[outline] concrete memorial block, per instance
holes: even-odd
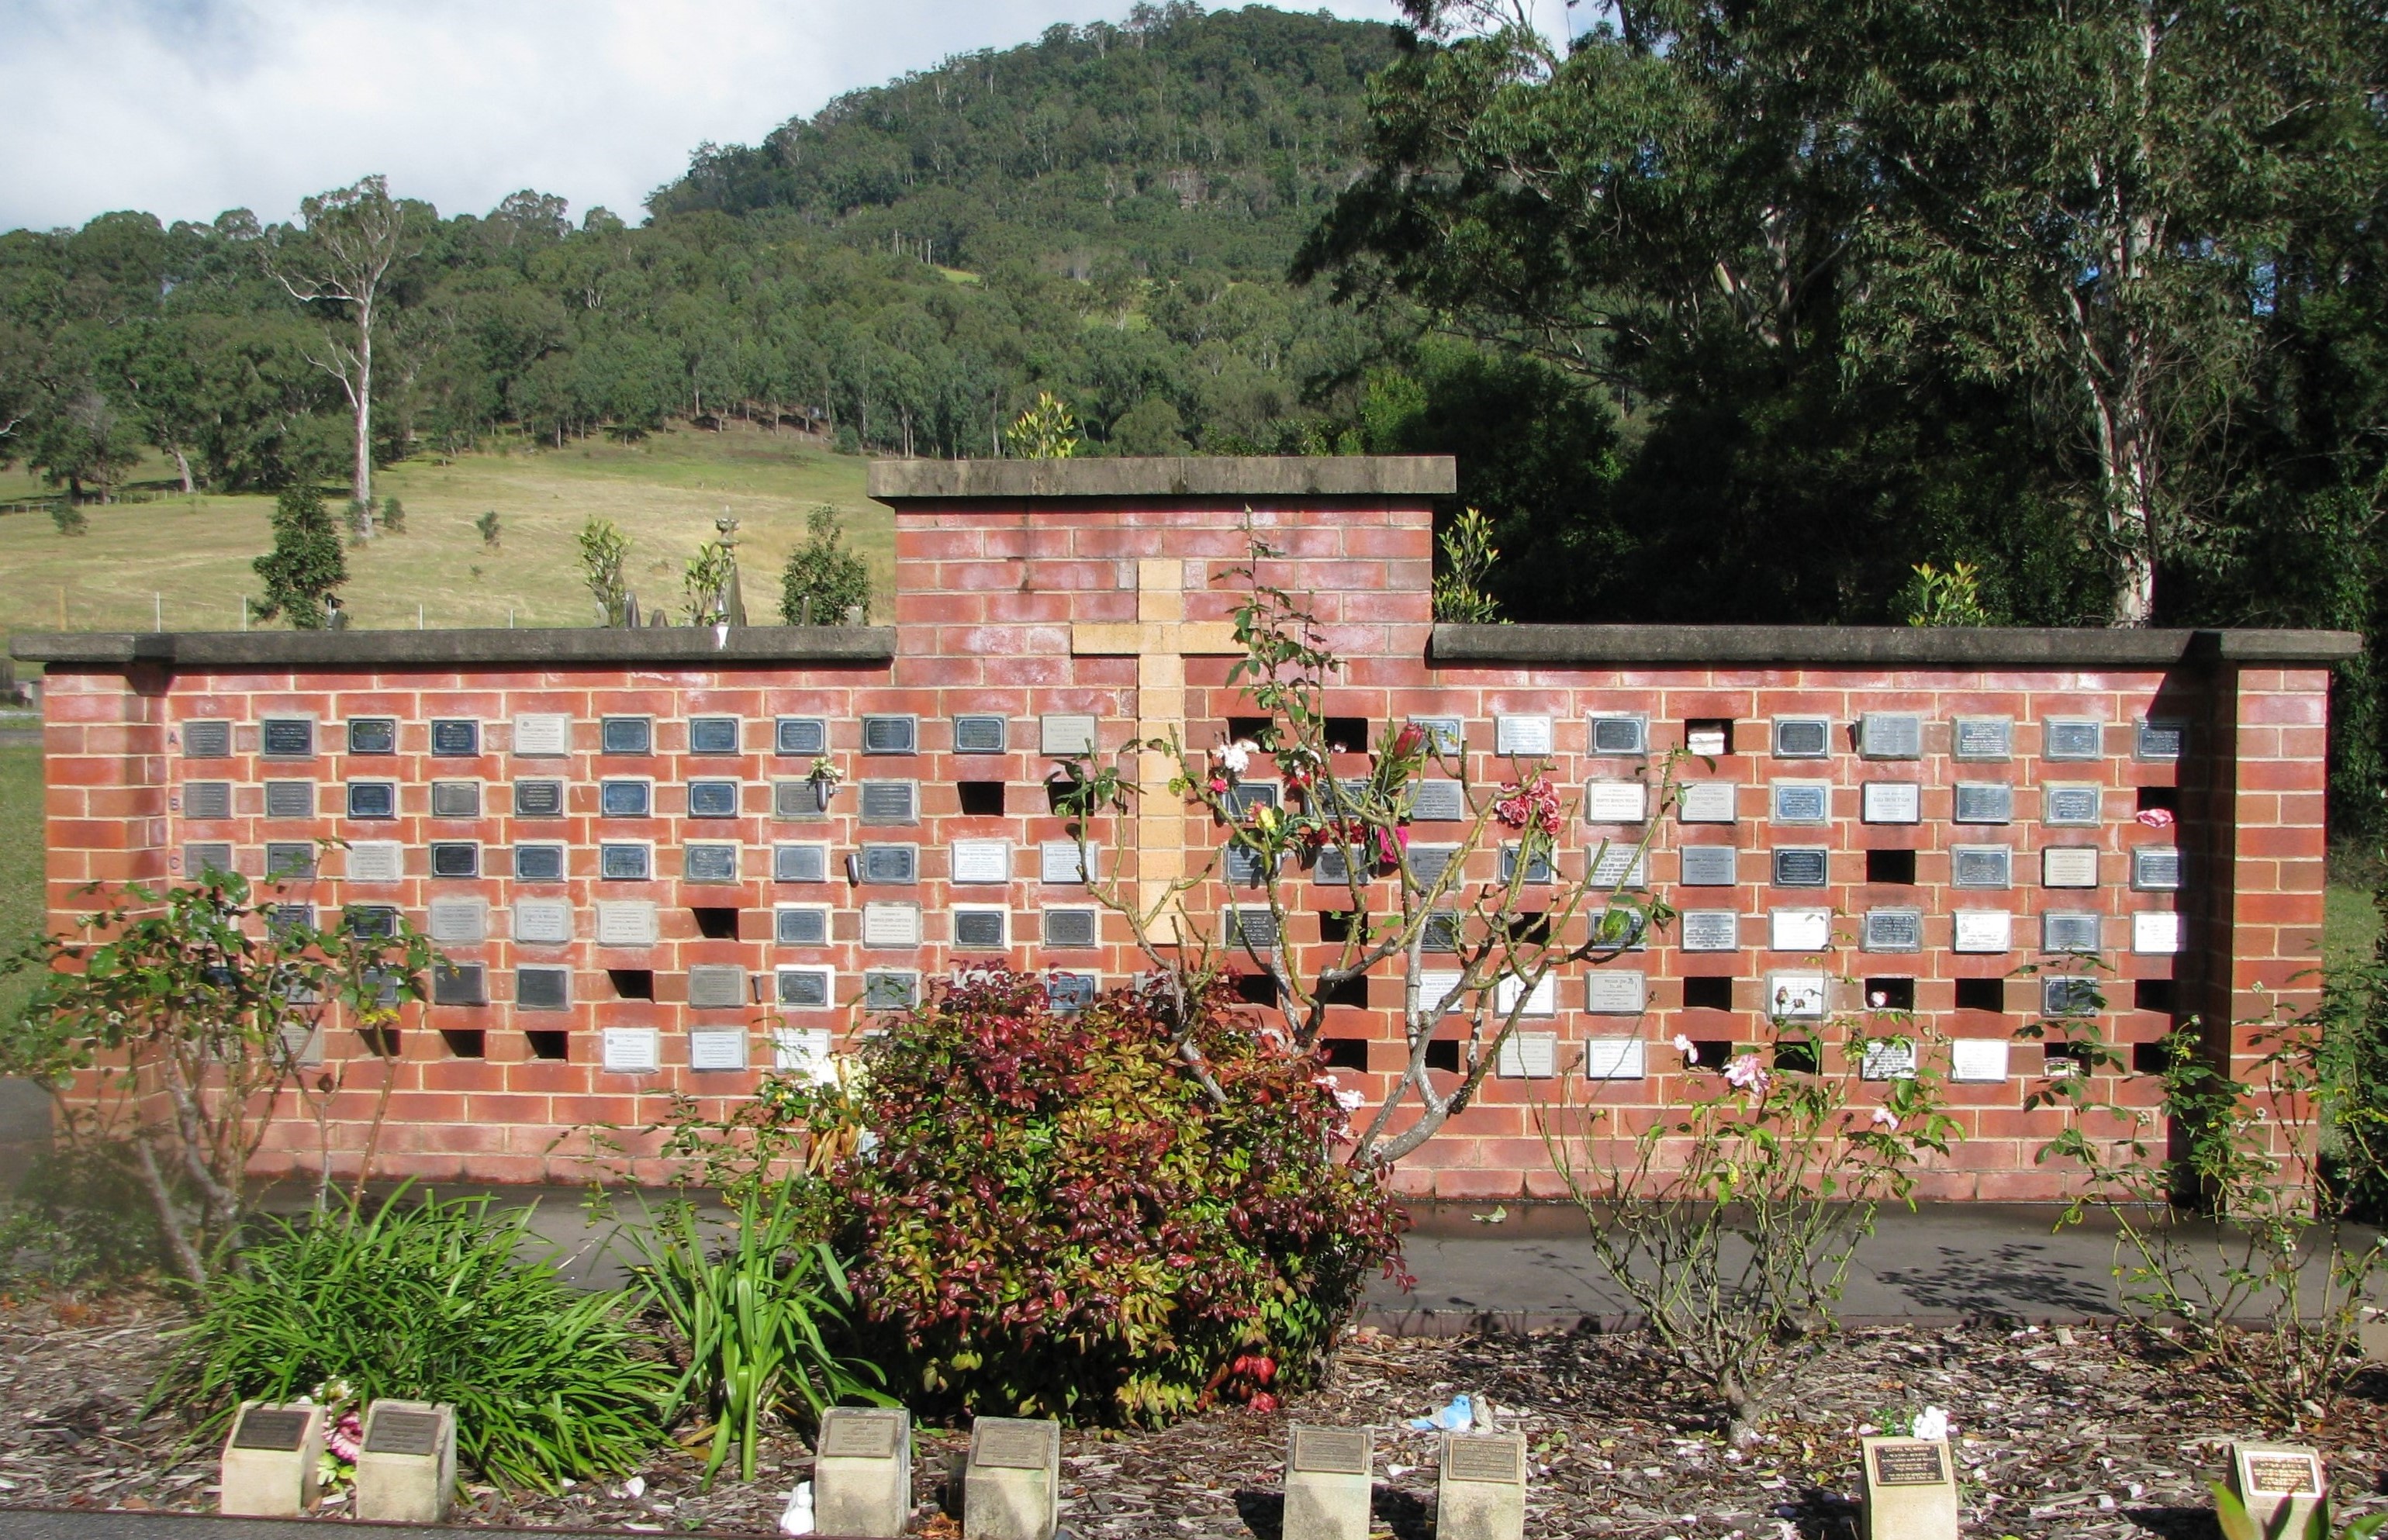
[[[1946,1441],[1889,1437],[1865,1437],[1861,1441],[1863,1535],[1869,1540],[1955,1540],[1959,1533],[1959,1504],[1952,1460]]]
[[[1729,719],[1694,719],[1686,723],[1684,747],[1689,753],[1711,759],[1723,756],[1731,751],[1732,724]]]
[[[351,718],[347,725],[348,752],[354,754],[393,754],[396,751],[397,723],[394,718],[381,717]]]
[[[442,898],[430,901],[428,916],[428,932],[432,941],[442,944],[465,944],[482,942],[488,937],[488,909],[485,901],[477,898]]]
[[[698,964],[687,969],[687,1003],[692,1009],[738,1009],[747,1003],[746,972],[741,965]]]
[[[455,1415],[451,1405],[377,1399],[366,1409],[355,1479],[357,1520],[434,1525],[446,1520],[456,1481]]]
[[[717,819],[735,817],[739,812],[741,796],[740,784],[736,779],[703,778],[688,780],[685,790],[687,813],[691,818]]]
[[[1556,1016],[1557,1005],[1557,974],[1548,971],[1528,990],[1526,979],[1515,977],[1497,978],[1493,984],[1493,1010],[1505,1019],[1514,1009],[1523,1017],[1544,1017]]]
[[[1445,1433],[1442,1435],[1436,1531],[1438,1540],[1523,1540],[1525,1514],[1526,1445],[1523,1433]]]
[[[292,1517],[312,1509],[317,1498],[325,1424],[324,1407],[312,1405],[274,1405],[245,1401],[238,1411],[220,1458],[220,1513],[259,1517]]]
[[[346,874],[348,882],[362,884],[390,884],[402,880],[404,873],[403,846],[397,840],[351,841],[346,852]]]
[[[973,1421],[964,1480],[963,1525],[964,1540],[1052,1540],[1057,1521],[1061,1429],[1056,1421],[981,1417]]]
[[[1861,787],[1861,821],[1870,824],[1897,825],[1920,823],[1920,785],[1913,782],[1866,782]]]
[[[478,818],[481,811],[481,788],[479,782],[464,780],[436,780],[431,783],[430,814],[434,818]]]
[[[1727,824],[1736,822],[1738,783],[1723,781],[1700,781],[1683,784],[1679,789],[1678,816],[1680,822]]]
[[[2225,1483],[2245,1509],[2245,1524],[2226,1510],[2217,1515],[2225,1540],[2269,1540],[2276,1536],[2303,1536],[2317,1513],[2326,1516],[2328,1490],[2319,1454],[2311,1447],[2245,1443],[2232,1444]]]
[[[795,1009],[828,1009],[833,1004],[834,971],[826,966],[782,966],[775,971],[776,999],[782,1007]]]
[[[548,966],[525,966],[515,969],[514,1003],[518,1010],[565,1010],[570,1007],[570,971],[567,967]]]
[[[864,844],[850,860],[849,878],[855,882],[868,884],[904,885],[917,882],[919,874],[919,847],[908,844]]]
[[[568,900],[545,898],[517,898],[513,905],[512,936],[520,944],[554,945],[567,944],[572,939],[572,907]]]
[[[839,1536],[892,1537],[903,1534],[912,1508],[910,1418],[900,1408],[831,1407],[822,1412],[813,1472],[815,1527],[818,1534]]]
[[[597,916],[596,939],[599,945],[608,947],[649,947],[656,944],[658,931],[656,905],[652,901],[633,900],[601,900],[596,903]]]
[[[690,842],[683,847],[682,881],[697,884],[717,885],[734,884],[740,880],[741,846],[734,842]]]
[[[1296,1424],[1292,1427],[1284,1481],[1283,1540],[1367,1540],[1371,1507],[1374,1437],[1369,1430],[1324,1428]]]

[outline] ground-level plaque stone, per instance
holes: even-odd
[[[1861,1440],[1863,1532],[1867,1540],[1955,1540],[1959,1531],[1959,1505],[1952,1463],[1946,1441],[1869,1436]]]
[[[2327,1490],[2320,1456],[2315,1449],[2304,1446],[2240,1443],[2231,1445],[2227,1486],[2245,1509],[2245,1524],[2226,1509],[2220,1516],[2224,1540],[2266,1540],[2274,1535],[2304,1535],[2316,1512],[2326,1512]]]
[[[221,1456],[219,1511],[227,1515],[290,1517],[311,1510],[317,1499],[324,1429],[324,1407],[308,1405],[281,1406],[250,1402],[242,1404]]]
[[[1292,1428],[1284,1484],[1283,1540],[1366,1540],[1369,1529],[1374,1441],[1368,1429],[1325,1429],[1297,1424]]]
[[[1526,1446],[1523,1433],[1444,1433],[1442,1438],[1436,1534],[1439,1540],[1523,1540]]]
[[[973,1423],[964,1482],[963,1527],[965,1540],[1052,1540],[1057,1521],[1060,1429],[1057,1421],[979,1417]]]
[[[819,1534],[842,1536],[894,1537],[903,1534],[911,1509],[911,1442],[908,1412],[896,1408],[832,1407],[822,1413],[813,1479],[816,1529]]]
[[[448,1404],[378,1399],[367,1408],[355,1475],[356,1516],[359,1520],[423,1524],[438,1524],[446,1519],[455,1483],[455,1414]]]

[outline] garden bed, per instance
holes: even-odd
[[[1665,1370],[1629,1335],[1400,1339],[1365,1331],[1348,1336],[1328,1382],[1266,1415],[1226,1409],[1150,1434],[1065,1433],[1064,1525],[1083,1537],[1276,1536],[1277,1483],[1288,1422],[1391,1424],[1475,1390],[1527,1432],[1534,1455],[1528,1532],[1536,1536],[1835,1536],[1851,1534],[1858,1429],[1928,1404],[1947,1408],[1967,1480],[1968,1530],[1980,1535],[2210,1535],[2205,1483],[2220,1475],[2222,1443],[2257,1425],[2218,1385],[2166,1367],[2165,1341],[2127,1331],[1975,1327],[1853,1332],[1801,1369],[1762,1443],[1742,1455],[1725,1448]],[[9,1301],[0,1312],[0,1505],[212,1511],[215,1450],[184,1448],[175,1412],[140,1415],[175,1309],[158,1294],[125,1293],[90,1304]],[[698,1490],[699,1460],[675,1452],[652,1458],[635,1483],[607,1483],[545,1496],[476,1485],[460,1522],[630,1530],[768,1531],[808,1460],[801,1440],[772,1440],[756,1482]],[[2305,1433],[2331,1458],[2344,1515],[2388,1508],[2388,1375],[2372,1372],[2331,1420]],[[1419,1540],[1432,1529],[1433,1437],[1400,1431],[1379,1434],[1378,1530],[1400,1540]],[[927,1430],[918,1468],[923,1514],[933,1513],[954,1432]],[[949,1521],[928,1517],[926,1530],[959,1533]]]

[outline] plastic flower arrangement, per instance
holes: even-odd
[[[1506,827],[1520,830],[1534,828],[1556,839],[1562,830],[1559,793],[1547,776],[1538,773],[1524,782],[1505,785],[1494,809],[1496,818]]]

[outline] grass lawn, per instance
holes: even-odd
[[[644,610],[662,602],[681,622],[681,568],[725,514],[741,520],[741,577],[751,619],[777,622],[780,571],[815,503],[835,506],[874,575],[874,619],[886,617],[893,590],[893,513],[864,497],[866,461],[828,453],[799,434],[734,426],[718,433],[678,428],[637,444],[585,442],[556,450],[520,446],[469,454],[445,463],[420,457],[382,470],[375,493],[400,499],[408,531],[349,551],[350,580],[341,594],[357,627],[395,628],[427,626],[567,625],[589,625],[594,610],[579,575],[574,536],[591,515],[613,519],[631,539],[629,576]],[[250,562],[269,548],[269,497],[204,495],[108,507],[85,505],[89,533],[65,537],[41,512],[0,514],[0,631],[58,627],[108,630],[150,629],[160,608],[168,630],[237,629],[244,598],[260,592]],[[43,490],[20,470],[0,475],[0,503]],[[486,547],[473,524],[487,510],[500,513],[501,544]]]
[[[42,827],[43,782],[39,747],[0,747],[0,950],[11,951],[40,926],[43,907],[44,844]],[[0,978],[0,1023],[12,1018],[28,987],[22,978]],[[19,719],[0,718],[13,726]]]

